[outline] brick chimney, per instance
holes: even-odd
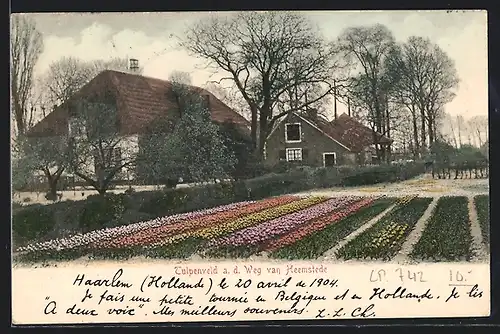
[[[129,71],[132,72],[138,72],[139,68],[139,63],[138,59],[132,58],[130,58],[129,61]]]

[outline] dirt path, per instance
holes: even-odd
[[[489,257],[488,252],[484,243],[480,226],[475,205],[474,204],[474,197],[470,196],[468,199],[468,208],[469,214],[470,230],[472,238],[472,243],[471,247],[474,254],[473,261],[477,262],[481,262],[488,261]]]
[[[410,263],[412,262],[408,257],[416,243],[418,242],[429,220],[432,215],[437,204],[439,198],[434,198],[426,210],[417,222],[414,228],[407,238],[403,244],[401,249],[399,253],[394,257],[393,261],[401,264],[406,263]]]
[[[365,224],[350,234],[342,240],[334,247],[325,252],[322,257],[322,260],[336,260],[336,252],[349,242],[368,229],[378,222],[379,220],[394,208],[397,204],[394,204],[370,220]]]

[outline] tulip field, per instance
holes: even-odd
[[[433,199],[410,196],[398,198],[382,196],[346,196],[342,197],[308,196],[303,197],[287,195],[255,201],[240,202],[199,211],[168,216],[122,226],[97,230],[64,238],[29,244],[15,249],[14,254],[22,259],[33,261],[46,260],[66,260],[86,256],[91,258],[122,259],[137,256],[172,259],[188,258],[196,254],[203,258],[244,258],[254,255],[265,254],[270,258],[293,259],[313,259],[318,258],[375,217],[381,216],[376,222],[338,250],[336,257],[344,259],[369,259],[388,260],[397,255],[406,239],[431,203]],[[459,197],[440,198],[434,215],[412,254],[415,258],[432,258],[432,251],[449,259],[456,253],[461,256],[469,255],[471,239],[466,224],[467,201]],[[448,232],[455,233],[453,240],[444,241]],[[444,243],[445,247],[436,246],[436,240]],[[453,220],[444,219],[449,214]]]

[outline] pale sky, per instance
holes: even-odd
[[[221,74],[214,74],[203,69],[203,61],[191,57],[184,51],[176,48],[176,36],[181,36],[186,26],[205,17],[210,13],[170,12],[172,13],[153,13],[53,14],[27,14],[34,18],[38,28],[44,37],[44,50],[35,69],[38,75],[46,70],[51,62],[65,56],[79,57],[83,60],[103,59],[117,57],[132,57],[138,59],[144,75],[166,80],[172,71],[183,71],[191,73],[195,85],[202,86],[209,80],[217,79]],[[467,118],[477,115],[488,115],[487,51],[487,18],[486,11],[457,11],[453,12],[439,11],[376,11],[354,12],[313,11],[304,13],[319,27],[326,38],[333,40],[347,27],[380,23],[386,25],[393,33],[397,41],[404,41],[411,36],[429,37],[431,41],[438,44],[455,62],[461,82],[455,99],[446,106],[446,111],[454,115],[462,114]],[[340,105],[340,112],[345,111],[347,107]]]

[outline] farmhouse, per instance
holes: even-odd
[[[269,137],[266,147],[266,163],[272,166],[277,164],[281,161],[296,162],[305,165],[318,167],[323,166],[365,164],[376,163],[375,146],[375,137],[380,145],[389,146],[392,140],[372,130],[358,121],[344,113],[338,116],[337,120],[329,121],[315,110],[311,110],[307,112],[298,112],[292,113],[286,117],[274,128]]]
[[[173,86],[171,82],[143,76],[136,74],[107,70],[100,73],[66,102],[57,107],[30,130],[27,136],[34,139],[42,137],[59,137],[74,136],[81,131],[75,116],[78,111],[78,101],[85,99],[113,105],[116,109],[116,117],[117,131],[121,139],[119,144],[115,146],[109,154],[113,159],[118,160],[125,154],[134,154],[140,151],[141,136],[147,134],[155,124],[165,118],[174,119],[179,116],[179,102],[173,92]],[[189,86],[190,90],[200,95],[210,112],[212,120],[218,124],[233,123],[239,130],[249,132],[249,122],[221,101],[208,91],[199,87]],[[120,175],[126,175],[126,179],[133,179],[136,172],[135,167],[129,167]],[[95,168],[91,162],[88,168]]]

